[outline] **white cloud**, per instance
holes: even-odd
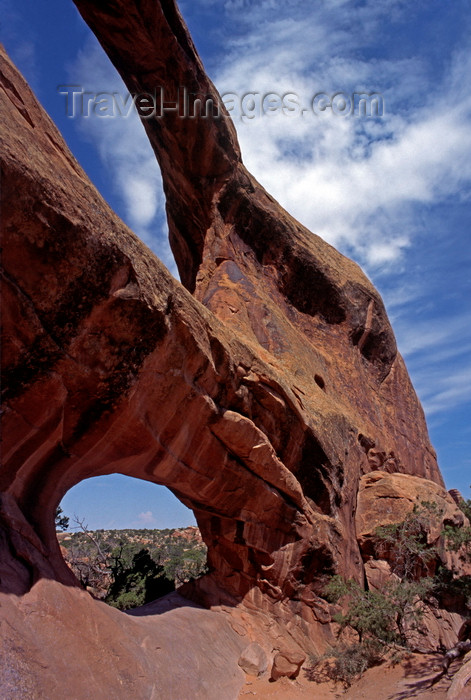
[[[339,90],[348,94],[354,91],[380,92],[385,96],[386,114],[382,119],[348,118],[325,114],[290,117],[280,114],[236,121],[245,163],[266,188],[297,218],[309,228],[355,257],[373,273],[379,267],[396,262],[411,243],[418,227],[416,206],[427,206],[459,195],[460,187],[469,190],[471,182],[471,55],[457,50],[447,74],[440,83],[426,82],[427,69],[420,58],[368,60],[361,57],[361,51],[375,35],[381,20],[397,17],[403,6],[402,2],[366,3],[360,9],[348,0],[336,3],[322,3],[306,12],[305,3],[295,3],[286,11],[277,3],[250,3],[250,32],[234,38],[219,72],[213,78],[222,92],[295,93],[307,108],[315,92],[322,91],[330,95]],[[266,8],[277,6],[277,14],[272,19]],[[232,10],[247,3],[230,3]]]
[[[122,185],[123,192],[130,219],[137,228],[146,228],[150,226],[157,212],[158,206],[157,195],[155,183],[141,176],[135,176],[128,172],[119,175],[124,181]]]
[[[151,525],[155,526],[157,521],[153,515],[152,511],[144,511],[146,512],[141,512],[138,516],[138,520],[139,524],[147,526]]]

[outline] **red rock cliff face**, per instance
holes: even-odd
[[[175,281],[151,252],[113,214],[94,189],[22,79],[2,53],[0,60],[1,160],[2,168],[4,443],[0,485],[2,496],[2,590],[23,595],[42,577],[73,585],[55,540],[53,513],[64,493],[85,477],[118,472],[168,486],[195,514],[209,553],[210,574],[186,593],[200,599],[278,610],[281,617],[303,616],[303,635],[312,635],[309,626],[328,621],[318,596],[327,576],[335,572],[363,579],[363,566],[356,539],[354,520],[359,478],[373,469],[420,476],[442,484],[421,408],[408,377],[380,297],[359,268],[288,215],[244,168],[231,120],[172,118],[145,120],[145,127],[162,169],[172,246],[184,286]],[[152,91],[161,85],[170,101],[179,85],[221,101],[205,72],[174,2],[116,0],[107,7],[87,0],[75,1],[132,92]]]

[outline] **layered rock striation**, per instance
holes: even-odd
[[[85,0],[75,2],[133,94],[164,89],[166,100],[178,99],[178,87],[213,99],[220,116],[187,118],[173,114],[142,120],[162,170],[171,242],[183,284],[179,283],[106,205],[70,153],[61,137],[3,51],[0,56],[0,140],[2,176],[3,422],[3,460],[0,475],[2,537],[1,591],[23,597],[44,580],[76,585],[62,559],[54,531],[54,510],[67,490],[87,477],[117,472],[165,485],[193,510],[208,550],[209,575],[187,588],[184,594],[206,604],[220,604],[241,611],[247,627],[260,611],[281,626],[297,642],[296,650],[320,638],[331,617],[319,595],[328,576],[336,572],[363,581],[364,565],[356,537],[355,514],[360,477],[376,470],[422,477],[442,488],[442,481],[421,408],[396,345],[381,298],[359,267],[294,220],[244,169],[233,124],[207,76],[173,0],[116,0],[106,6]]]

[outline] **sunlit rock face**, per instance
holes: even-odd
[[[186,589],[185,594],[206,604],[226,604],[249,625],[262,613],[277,618],[294,645],[306,648],[329,625],[329,613],[319,595],[327,577],[336,572],[363,580],[364,569],[356,537],[354,518],[360,476],[375,470],[419,476],[443,484],[419,403],[410,381],[379,295],[358,267],[288,215],[243,167],[233,124],[227,117],[188,120],[171,114],[144,123],[162,170],[171,240],[183,284],[176,282],[160,262],[108,208],[71,155],[61,136],[3,52],[0,59],[3,274],[3,462],[0,475],[2,497],[1,590],[24,597],[41,578],[75,585],[61,557],[54,533],[53,514],[64,493],[83,478],[117,472],[168,486],[194,513],[208,549],[210,574]],[[106,8],[90,0],[75,2],[133,93],[164,86],[169,101],[182,84],[191,92],[211,95],[223,111],[218,94],[206,75],[174,2],[116,0]]]
[[[413,475],[372,471],[360,479],[355,520],[356,533],[365,568],[365,576],[369,590],[381,590],[392,580],[399,580],[395,574],[417,579],[425,575],[432,576],[436,574],[440,564],[457,573],[471,575],[471,569],[464,550],[452,552],[445,549],[442,533],[445,526],[450,525],[458,527],[467,526],[468,522],[463,512],[458,507],[453,495],[434,482]],[[455,592],[435,601],[435,611],[432,606],[425,607],[417,630],[409,632],[409,642],[412,648],[422,651],[435,651],[440,648],[450,649],[455,645],[463,626],[463,621],[467,616],[466,599]],[[429,549],[430,557],[424,557],[421,563],[403,556],[398,559],[392,548],[379,541],[377,530],[379,526],[401,523],[415,512],[420,520],[425,545]],[[434,515],[428,518],[427,513]]]

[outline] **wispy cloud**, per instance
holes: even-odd
[[[141,512],[138,516],[137,520],[138,524],[146,527],[151,526],[155,527],[157,523],[152,511],[144,511],[146,512]]]
[[[459,313],[457,309],[453,316],[438,316],[412,320],[406,316],[399,319],[395,325],[400,347],[414,380],[415,387],[422,401],[426,414],[430,417],[440,414],[444,416],[457,409],[471,404],[471,312]]]
[[[462,49],[447,57],[448,69],[439,81],[428,76],[425,62],[418,58],[370,59],[367,54],[368,44],[378,40],[379,23],[410,10],[401,2],[367,3],[359,9],[354,2],[323,3],[305,13],[305,3],[293,3],[283,11],[278,3],[251,3],[250,32],[234,38],[220,70],[214,77],[221,92],[297,94],[307,106],[315,92],[381,92],[385,97],[386,113],[382,118],[335,117],[329,110],[319,116],[307,113],[301,117],[291,117],[280,114],[236,121],[245,162],[249,168],[289,211],[311,229],[361,262],[374,274],[376,269],[396,263],[422,226],[416,209],[463,195],[461,189],[470,189],[471,177],[471,55]],[[267,9],[277,6],[277,17],[271,21]],[[233,12],[247,3],[229,3]],[[264,14],[266,21],[255,21]]]
[[[414,321],[413,325],[399,321],[396,325],[397,332],[401,334],[401,349],[404,356],[410,357],[416,354],[422,354],[424,350],[434,349],[435,358],[439,352],[439,360],[466,353],[469,349],[469,343],[471,343],[471,313],[449,317],[436,317],[433,322],[428,319]],[[446,355],[443,355],[443,346],[447,348]]]
[[[436,366],[432,369],[429,368],[421,377],[420,371],[417,374],[417,387],[422,397],[422,402],[425,410],[428,416],[433,416],[436,414],[445,414],[458,405],[471,405],[470,391],[471,381],[471,361],[468,359],[464,367],[455,367],[453,371],[444,374],[442,368]]]

